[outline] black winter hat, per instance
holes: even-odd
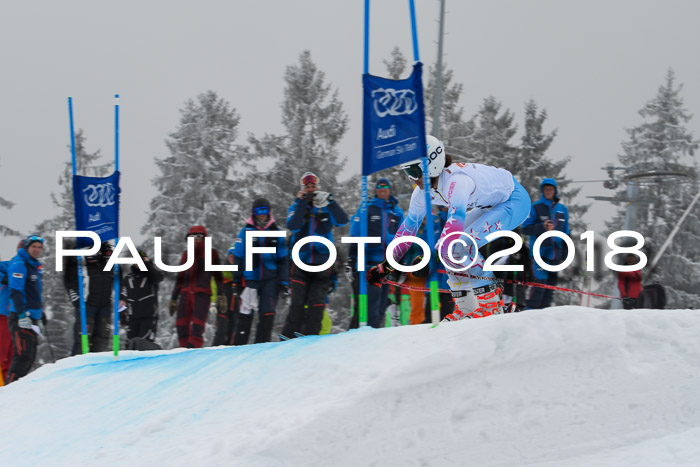
[[[251,211],[253,215],[255,215],[255,211],[257,207],[258,208],[265,207],[270,208],[270,204],[268,200],[264,198],[257,198],[253,203]]]

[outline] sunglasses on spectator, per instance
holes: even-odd
[[[200,233],[194,233],[196,234],[191,234],[187,236],[190,237],[191,237],[199,239],[203,239],[205,236],[204,234]]]
[[[386,184],[381,184],[376,186],[376,189],[390,189],[390,185]]]
[[[253,213],[257,216],[262,215],[269,215],[270,211],[270,208],[268,207],[263,206],[261,207],[257,207],[253,209]]]

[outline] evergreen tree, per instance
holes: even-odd
[[[469,161],[504,168],[516,174],[519,166],[518,157],[518,148],[510,142],[517,131],[517,126],[514,122],[514,114],[508,109],[501,113],[502,105],[494,96],[486,97],[475,115],[469,120],[470,132],[466,139],[466,151]]]
[[[669,69],[664,83],[638,113],[645,121],[639,125],[627,130],[628,140],[622,143],[623,153],[617,157],[625,167],[625,177],[631,177],[638,184],[641,207],[632,229],[644,235],[650,262],[667,238],[700,187],[695,178],[676,178],[664,176],[640,178],[639,175],[660,172],[686,173],[695,176],[697,165],[693,157],[700,146],[700,142],[687,127],[692,117],[685,108],[681,93],[683,86],[676,83],[675,73]],[[700,210],[696,207],[687,218],[661,259],[651,278],[649,269],[643,270],[645,282],[658,281],[667,289],[668,308],[697,308],[700,304],[700,294],[697,289],[697,279],[700,268]],[[622,207],[615,218],[608,224],[608,234],[621,229],[625,213]],[[619,197],[624,198],[626,192],[619,192]]]
[[[463,84],[454,82],[454,70],[448,69],[447,64],[443,64],[442,75],[442,87],[440,111],[440,139],[445,146],[447,153],[461,160],[469,160],[468,149],[469,136],[474,132],[474,122],[465,122],[463,115],[464,110],[459,102],[463,91]],[[426,128],[429,132],[433,131],[434,109],[436,95],[437,77],[437,66],[431,66],[427,72],[428,80],[424,93],[426,124]]]
[[[261,138],[249,137],[252,151],[251,157],[256,161],[255,184],[253,190],[256,195],[266,197],[273,205],[273,211],[279,217],[285,218],[288,209],[300,188],[300,176],[309,170],[320,176],[320,190],[332,192],[342,204],[347,195],[339,191],[338,178],[347,160],[340,156],[337,147],[347,129],[348,118],[336,90],[326,83],[325,75],[312,60],[310,52],[306,50],[300,54],[298,63],[287,67],[284,75],[285,87],[282,108],[282,123],[286,131],[283,135],[265,135]]]
[[[45,241],[41,260],[43,264],[42,289],[44,308],[48,321],[46,332],[53,348],[53,355],[49,350],[47,342],[43,340],[38,350],[37,364],[40,365],[49,361],[53,358],[69,357],[73,343],[73,326],[76,316],[63,285],[63,273],[55,271],[55,251],[53,242]],[[58,180],[59,192],[51,194],[51,200],[58,213],[54,216],[38,224],[35,230],[46,239],[55,238],[55,232],[61,230],[75,230],[75,221],[72,182],[72,163],[70,157],[66,162]],[[109,164],[101,165],[99,161],[101,156],[99,150],[92,153],[87,152],[85,145],[86,139],[82,130],[78,130],[75,135],[76,153],[76,174],[97,177],[106,176],[113,166]]]
[[[391,56],[389,60],[385,59],[383,62],[387,68],[389,74],[389,78],[396,80],[402,79],[402,74],[406,71],[407,67],[408,61],[402,53],[399,47],[395,46],[390,53]]]
[[[556,129],[548,133],[544,131],[544,124],[548,117],[546,109],[539,109],[535,101],[531,100],[525,103],[525,119],[524,130],[519,151],[517,168],[512,171],[520,183],[528,190],[533,202],[541,197],[540,185],[543,178],[553,178],[557,180],[562,203],[566,205],[569,211],[572,238],[576,238],[587,229],[582,217],[589,210],[589,206],[574,202],[581,189],[570,186],[571,180],[564,174],[564,170],[570,161],[570,156],[556,161],[551,159],[546,153],[557,134]]]
[[[229,103],[212,91],[207,91],[186,102],[181,112],[180,122],[177,128],[165,141],[171,155],[155,161],[161,173],[152,180],[159,192],[151,201],[146,224],[141,231],[148,236],[147,251],[152,252],[152,238],[161,236],[163,261],[171,265],[179,264],[181,255],[186,248],[186,234],[192,225],[203,225],[212,239],[212,245],[219,253],[223,262],[227,251],[250,209],[247,186],[251,183],[250,167],[243,156],[244,152],[235,145],[239,116]],[[173,320],[167,313],[167,305],[176,275],[170,273],[160,287],[161,320],[158,342],[165,347],[172,347],[176,342]],[[205,339],[210,340],[215,329],[211,322],[206,329]]]
[[[19,232],[3,224],[0,224],[0,235],[15,236],[19,236],[20,234]],[[10,209],[14,206],[14,203],[0,196],[0,206],[5,208]]]

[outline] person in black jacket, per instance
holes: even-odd
[[[158,292],[159,284],[163,279],[163,273],[155,267],[144,250],[138,250],[147,270],[142,272],[136,264],[131,265],[130,271],[124,278],[122,285],[122,298],[128,305],[127,337],[131,342],[135,339],[145,339],[153,342],[156,336],[158,316]]]
[[[97,352],[109,350],[111,326],[112,306],[112,295],[114,287],[114,270],[104,272],[104,268],[112,254],[112,247],[109,243],[103,242],[97,254],[86,258],[87,270],[89,281],[87,299],[85,303],[87,331],[90,351]],[[74,324],[74,341],[71,355],[81,354],[81,335],[80,304],[78,292],[77,260],[73,257],[68,257],[64,264],[64,286],[76,311],[76,318]],[[127,304],[120,301],[120,309]]]

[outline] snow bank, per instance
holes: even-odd
[[[153,352],[124,352],[116,363],[108,353],[69,358],[43,367],[19,382],[0,389],[0,444],[3,457],[14,465],[208,465],[270,466],[274,465],[395,466],[418,465],[537,466],[700,465],[700,311],[610,311],[571,307],[558,308],[442,325],[434,329],[424,325],[375,330],[370,329],[261,345]]]

